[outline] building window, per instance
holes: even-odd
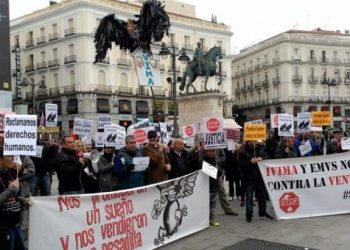
[[[109,113],[110,111],[110,109],[109,100],[104,98],[97,98],[97,112],[100,113]]]
[[[119,107],[119,113],[122,114],[131,114],[132,112],[131,101],[127,100],[120,100],[118,101]]]
[[[74,114],[78,113],[78,101],[75,97],[74,99],[69,99],[67,106],[67,113],[70,114]]]
[[[326,53],[326,51],[322,51],[322,61],[323,63],[327,62]]]
[[[321,111],[329,111],[329,106],[321,106]]]
[[[317,106],[309,106],[309,112],[313,112],[317,111]]]
[[[344,110],[345,112],[345,117],[350,118],[350,109],[346,109]]]
[[[341,107],[339,106],[333,106],[333,115],[334,117],[338,117],[342,116],[341,111]]]
[[[54,102],[52,103],[57,105],[57,111],[58,115],[61,115],[61,101],[52,101]]]
[[[147,101],[136,101],[136,114],[147,114],[148,116],[149,112],[149,108],[148,103]]]

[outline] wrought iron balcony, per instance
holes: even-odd
[[[30,64],[25,66],[25,71],[26,73],[35,71],[35,69],[34,64]]]
[[[316,77],[312,75],[308,77],[308,83],[313,84],[317,84],[318,82],[318,77]]]
[[[132,88],[130,87],[119,86],[118,90],[120,94],[132,94]]]
[[[34,41],[32,38],[31,40],[27,40],[26,43],[26,48],[34,46]]]
[[[59,87],[55,87],[53,88],[49,88],[48,91],[49,95],[52,96],[59,95],[60,94],[60,90]]]
[[[37,63],[36,67],[38,71],[39,70],[47,69],[47,62],[39,62],[41,63]]]
[[[76,92],[75,85],[67,85],[69,86],[64,86],[63,89],[64,93],[67,94]]]
[[[117,65],[120,66],[131,67],[131,60],[123,58],[118,58]]]
[[[111,93],[112,93],[112,86],[110,85],[105,85],[99,84],[101,85],[96,85],[95,92],[103,94],[102,93],[106,94]]]
[[[72,55],[64,57],[64,64],[76,63],[77,62],[76,57],[76,55]]]
[[[49,41],[57,40],[59,37],[59,35],[56,31],[55,33],[49,34]]]
[[[66,29],[65,32],[65,37],[70,36],[75,34],[75,28],[68,28],[70,29]]]
[[[301,83],[303,80],[301,75],[293,75],[292,78],[292,82],[295,83]]]
[[[272,82],[275,86],[276,85],[280,84],[280,78],[278,75],[276,78],[275,76],[272,80]]]
[[[59,59],[52,59],[54,60],[49,60],[49,66],[48,64],[49,68],[52,68],[60,66],[59,61]]]
[[[37,39],[37,45],[44,43],[46,43],[46,36],[42,36],[38,38]]]

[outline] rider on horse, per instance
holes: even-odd
[[[197,73],[200,75],[202,73],[202,69],[204,53],[202,48],[201,47],[202,44],[199,41],[197,44],[197,47],[194,52],[193,57],[193,58],[196,62],[198,67],[197,69]]]

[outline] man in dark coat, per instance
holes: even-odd
[[[83,193],[83,187],[81,181],[81,172],[85,164],[85,160],[81,157],[77,157],[74,148],[74,138],[66,136],[62,140],[62,150],[57,154],[56,161],[56,169],[57,175],[59,182],[58,190],[60,195],[81,194]]]
[[[172,167],[170,172],[169,175],[169,179],[177,178],[186,175],[190,173],[191,171],[188,159],[188,153],[184,148],[184,143],[183,139],[179,138],[176,138],[174,142],[174,149],[169,152],[169,157],[170,163]]]

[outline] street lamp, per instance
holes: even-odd
[[[182,80],[181,76],[176,78],[176,57],[180,56],[179,57],[178,60],[184,63],[188,62],[190,60],[186,53],[184,48],[183,48],[177,53],[176,54],[174,42],[171,47],[170,45],[170,49],[172,49],[172,52],[170,51],[168,46],[164,43],[163,42],[161,49],[159,53],[159,55],[163,57],[163,58],[170,54],[172,61],[173,78],[168,77],[167,79],[168,83],[172,84],[173,95],[174,109],[174,125],[173,123],[174,128],[173,130],[172,137],[175,138],[179,137],[179,134],[177,120],[177,102],[176,97],[177,99],[176,92],[176,82],[180,82]]]
[[[35,101],[35,87],[38,86],[39,86],[40,89],[45,89],[46,87],[45,82],[44,80],[40,80],[36,85],[33,78],[29,81],[25,77],[22,79],[21,86],[26,87],[31,86],[32,88],[32,95],[33,109],[33,113],[34,115],[36,110]]]
[[[329,112],[331,112],[331,103],[332,101],[331,102],[330,91],[330,87],[332,86],[336,86],[336,79],[334,78],[332,78],[332,81],[329,77],[328,79],[326,73],[325,72],[322,82],[322,84],[324,84],[328,85],[328,100],[325,102],[328,104],[329,108]]]

